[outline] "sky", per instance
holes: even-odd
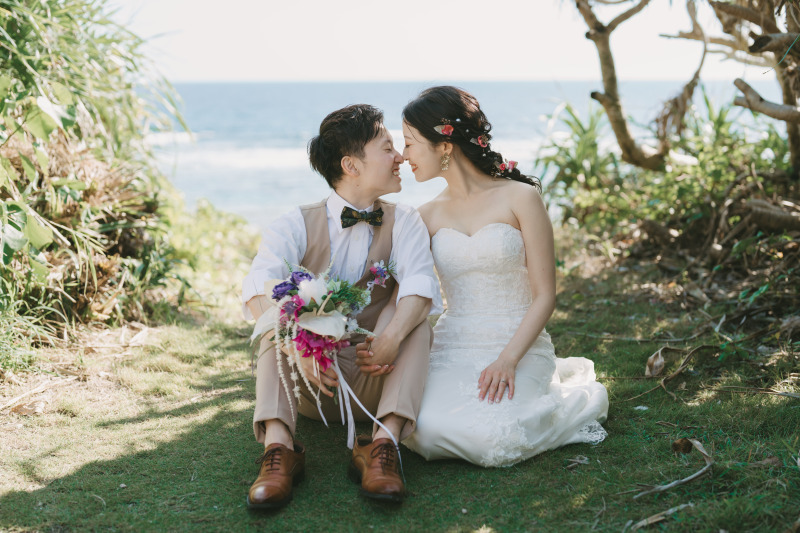
[[[572,1],[562,0],[407,0],[392,3],[374,0],[111,0],[116,20],[149,41],[146,51],[169,81],[385,81],[445,79],[477,81],[548,80],[593,80],[601,78],[595,46],[584,37],[587,27]],[[612,47],[620,80],[689,79],[700,62],[702,43],[660,38],[659,33],[673,34],[691,27],[684,0],[656,0],[612,34]],[[703,71],[704,80],[744,78],[749,81],[770,76],[759,69],[709,56]],[[713,36],[722,33],[706,2],[700,2],[700,21]],[[621,6],[600,6],[595,11],[602,22],[609,22],[620,10],[635,5],[629,1]]]

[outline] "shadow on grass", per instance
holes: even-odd
[[[696,525],[698,529],[758,530],[759,526],[777,527],[796,517],[786,503],[800,499],[800,483],[788,471],[792,452],[775,448],[792,434],[786,424],[800,423],[800,410],[786,404],[770,407],[742,397],[722,406],[714,401],[687,407],[656,392],[638,402],[614,403],[651,386],[652,382],[606,381],[612,397],[608,439],[598,446],[572,445],[546,453],[507,469],[485,469],[457,461],[428,462],[404,448],[402,455],[409,496],[402,505],[388,505],[364,499],[346,474],[349,457],[345,428],[299,418],[297,438],[307,445],[307,477],[295,490],[294,501],[284,508],[273,512],[248,512],[245,495],[257,472],[261,446],[255,442],[251,430],[254,389],[245,342],[233,328],[182,325],[188,336],[200,336],[198,347],[180,352],[180,339],[164,349],[206,368],[222,367],[218,373],[204,376],[200,367],[190,385],[202,395],[173,406],[161,399],[139,414],[100,420],[92,426],[81,449],[65,452],[52,445],[13,466],[30,481],[48,483],[43,489],[9,491],[0,498],[0,529],[48,531],[120,530],[129,531],[372,531],[472,531],[485,525],[498,531],[620,530],[628,520],[638,520],[690,500],[699,505],[671,519],[673,524]],[[676,457],[669,444],[680,435],[701,437],[721,464],[715,474],[680,489],[634,502],[629,491],[639,483],[661,484],[689,475],[703,464],[697,457]],[[597,341],[576,343],[564,334],[559,355],[593,355],[599,369],[613,373],[633,374],[631,346]],[[91,460],[94,444],[125,432],[125,444],[132,450],[111,459]],[[741,465],[755,451],[754,461],[766,453],[777,454],[787,467],[782,471],[756,471]],[[81,466],[64,474],[43,479],[38,465],[58,463],[66,452],[82,456],[63,459]],[[574,328],[574,312],[553,325],[552,332]],[[567,469],[575,456],[587,456],[590,463]],[[235,358],[232,370],[224,370],[224,358]],[[667,430],[658,421],[668,421],[680,427]],[[607,327],[613,333],[626,335],[625,329]],[[648,411],[633,410],[639,404],[650,406]],[[360,424],[359,432],[369,432],[369,425]],[[737,419],[737,414],[748,413],[747,420]],[[602,326],[589,322],[593,331]]]

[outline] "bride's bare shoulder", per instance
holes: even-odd
[[[437,210],[441,208],[444,202],[441,194],[418,207],[418,210],[425,224],[430,228],[434,217]]]

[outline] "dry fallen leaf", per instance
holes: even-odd
[[[573,458],[567,459],[571,463],[564,468],[571,469],[576,467],[579,465],[584,465],[589,464],[589,458],[585,456],[580,455]]]
[[[749,464],[749,466],[770,467],[778,467],[783,466],[782,462],[779,458],[774,456],[770,456],[760,461],[754,462]]]
[[[652,377],[660,375],[663,370],[665,365],[665,361],[662,355],[662,350],[660,349],[649,357],[646,364],[645,376]]]
[[[0,378],[2,378],[9,383],[13,385],[18,385],[22,384],[22,380],[21,382],[12,371],[0,371]]]
[[[672,442],[672,451],[678,453],[686,454],[690,453],[693,447],[692,443],[689,439],[685,438],[681,438]]]
[[[25,416],[29,416],[42,414],[44,412],[45,404],[44,400],[39,400],[26,404],[22,404],[15,407],[10,411]]]

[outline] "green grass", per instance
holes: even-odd
[[[585,280],[569,276],[549,328],[560,356],[591,356],[612,400],[606,441],[597,446],[573,445],[552,451],[507,469],[484,469],[457,461],[426,462],[406,449],[402,456],[410,495],[399,507],[365,501],[345,475],[349,456],[344,428],[300,419],[297,438],[307,445],[307,479],[296,489],[293,503],[273,513],[251,513],[245,509],[245,495],[256,474],[260,447],[253,439],[251,425],[254,390],[244,326],[186,323],[157,329],[157,344],[125,350],[121,357],[82,353],[88,378],[54,392],[43,416],[34,417],[0,414],[0,530],[19,531],[257,531],[473,531],[485,526],[484,531],[621,531],[626,525],[687,502],[695,504],[649,529],[676,531],[783,531],[800,517],[800,474],[796,460],[800,449],[800,401],[784,397],[724,392],[718,387],[734,385],[761,387],[780,382],[798,362],[795,355],[718,360],[712,351],[697,354],[693,364],[667,387],[680,398],[676,402],[661,389],[627,402],[658,383],[648,380],[607,378],[643,376],[646,358],[662,345],[655,342],[632,342],[588,337],[606,332],[615,336],[651,338],[669,332],[679,337],[693,333],[702,315],[681,311],[678,305],[653,302],[637,293],[631,280],[609,273]],[[681,436],[699,439],[716,460],[712,474],[661,494],[632,499],[639,484],[666,484],[694,473],[705,464],[696,451],[684,456],[672,452],[671,443]],[[587,456],[590,463],[567,469],[570,457]],[[777,466],[753,466],[767,457],[777,457]],[[713,334],[695,342],[719,343]],[[677,369],[678,359],[669,361],[666,372]]]

